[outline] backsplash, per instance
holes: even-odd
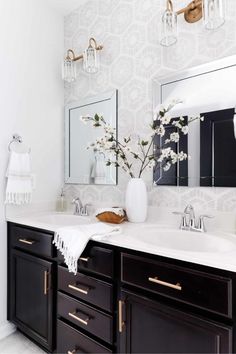
[[[161,14],[164,8],[166,1],[150,0],[89,0],[75,11],[65,18],[65,51],[69,48],[73,48],[77,53],[81,53],[86,46],[90,37],[94,36],[99,43],[104,44],[104,49],[101,54],[101,70],[96,74],[90,76],[83,71],[81,61],[78,65],[78,77],[76,83],[65,85],[65,104],[115,88],[119,90],[119,105],[118,119],[120,135],[135,134],[146,134],[148,125],[152,119],[152,82],[154,78],[162,77],[171,73],[224,57],[236,54],[236,0],[227,0],[228,13],[226,24],[215,32],[208,32],[203,29],[201,22],[189,25],[179,16],[179,40],[176,46],[168,48],[161,47],[159,43]],[[145,175],[149,193],[149,204],[153,206],[176,208],[182,208],[189,202],[198,208],[225,211],[236,211],[236,188],[208,188],[152,187],[152,173],[150,172]],[[117,187],[67,185],[66,192],[70,198],[78,194],[84,202],[106,205],[124,205],[124,194],[128,178],[120,169]],[[178,1],[177,7],[185,6],[187,1]]]

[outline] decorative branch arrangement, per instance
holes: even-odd
[[[95,113],[94,117],[88,116],[82,116],[81,119],[85,124],[89,122],[96,128],[102,127],[104,131],[104,135],[96,139],[95,142],[90,143],[87,148],[104,154],[106,158],[106,165],[109,166],[121,167],[132,178],[136,177],[140,178],[146,169],[150,169],[163,168],[164,171],[168,171],[172,165],[191,158],[185,151],[176,152],[170,147],[170,143],[178,143],[182,134],[183,135],[188,134],[189,128],[189,124],[196,120],[204,120],[204,117],[197,117],[186,119],[182,117],[174,119],[168,113],[178,104],[182,102],[179,100],[174,100],[166,107],[161,106],[155,117],[154,122],[150,126],[151,131],[149,139],[143,139],[140,137],[133,138],[132,135],[118,139],[116,131],[110,124],[107,124],[103,116]],[[162,148],[159,148],[154,151],[154,141],[156,136],[159,136],[164,139],[166,132],[165,127],[171,125],[176,128],[176,132],[171,133],[165,140]],[[134,168],[138,162],[138,172],[136,176]]]

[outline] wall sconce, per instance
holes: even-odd
[[[218,28],[225,23],[225,0],[194,0],[185,7],[175,12],[173,8],[173,4],[172,0],[167,0],[167,4],[166,9],[162,17],[162,36],[160,44],[164,46],[171,46],[177,42],[177,18],[179,14],[184,14],[184,18],[186,22],[190,23],[194,23],[200,20],[204,15],[204,25],[206,29],[214,30]]]
[[[89,45],[87,49],[81,55],[77,56],[75,54],[73,50],[72,49],[68,49],[66,58],[64,59],[64,63],[63,78],[65,81],[70,83],[76,80],[77,75],[76,68],[76,61],[83,60],[83,66],[84,70],[88,73],[94,73],[98,72],[100,64],[99,59],[98,51],[102,50],[104,46],[100,45],[96,45],[98,44],[94,38],[90,38],[89,41]]]

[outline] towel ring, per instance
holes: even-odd
[[[8,146],[8,151],[10,152],[12,151],[11,146],[13,143],[17,143],[21,144],[23,141],[22,137],[20,135],[16,134],[14,134],[11,141],[10,142]],[[28,150],[29,154],[31,151],[30,147]]]

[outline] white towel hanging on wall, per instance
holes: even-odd
[[[7,180],[6,192],[6,196],[5,203],[8,204],[13,204],[17,205],[28,204],[31,202],[32,196],[33,183],[32,179],[31,170],[30,155],[30,151],[21,153],[14,151],[11,148],[9,162],[6,174]]]

